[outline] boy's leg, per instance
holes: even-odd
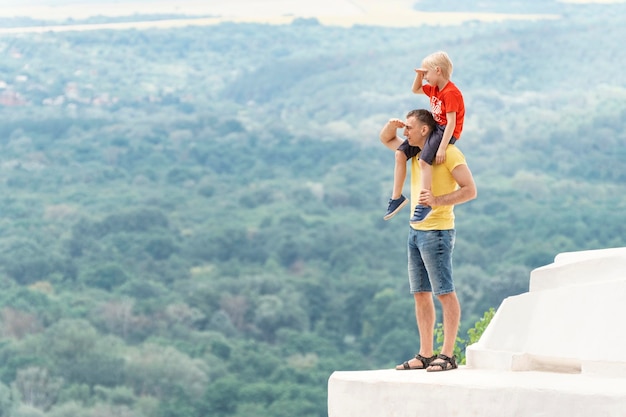
[[[432,166],[425,161],[420,159],[419,163],[421,171],[421,185],[422,189],[431,190],[432,184]]]
[[[421,181],[422,189],[431,190],[432,184],[432,165],[435,161],[436,152],[442,139],[444,129],[442,126],[438,125],[436,130],[431,133],[421,153],[419,162],[421,173]],[[432,211],[431,207],[419,204],[415,207],[413,215],[410,220],[410,224],[417,224],[425,220]]]
[[[422,189],[431,190],[432,178],[432,166],[425,161],[421,159],[419,161],[421,171],[421,175]],[[410,224],[416,224],[421,222],[425,220],[432,211],[432,207],[420,204],[419,204],[415,207],[413,215],[410,220]]]
[[[393,189],[391,198],[396,199],[400,198],[406,178],[407,168],[407,157],[403,151],[397,150],[395,152],[394,182],[393,185]]]
[[[403,208],[409,202],[402,194],[403,187],[405,182],[407,169],[406,167],[408,158],[403,150],[395,150],[394,184],[393,182],[392,198],[389,201],[387,210],[384,217],[384,220],[389,220]]]

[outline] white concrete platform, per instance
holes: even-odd
[[[550,373],[533,371],[527,372],[512,372],[475,369],[462,366],[456,370],[441,372],[428,372],[421,370],[398,371],[388,370],[336,372],[330,376],[328,388],[328,417],[538,417],[626,417],[626,380],[617,378],[607,378],[577,374]]]
[[[339,372],[332,373],[328,383],[328,417],[510,417],[626,417],[626,275],[626,248],[563,253],[556,256],[554,263],[532,271],[530,291],[504,300],[480,340],[466,349],[467,365],[451,371],[441,372],[382,370]]]

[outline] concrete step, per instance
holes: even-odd
[[[596,282],[527,293],[505,299],[479,341],[466,349],[467,364],[474,368],[518,371],[535,370],[561,372],[604,373],[608,376],[621,376],[626,378],[626,327],[621,323],[626,314],[626,280],[619,281]]]

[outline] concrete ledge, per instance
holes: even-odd
[[[510,372],[475,369],[462,366],[457,370],[441,372],[381,370],[367,371],[333,372],[328,383],[328,417],[477,417],[531,416],[536,417],[626,417],[626,379],[601,377],[582,374],[568,374],[541,372]]]
[[[564,252],[560,253],[555,256],[555,263],[564,264],[575,262],[588,259],[617,256],[626,257],[626,247],[619,247],[615,248],[611,248],[591,250],[570,252]]]
[[[577,252],[561,253],[555,257],[555,262],[551,264],[533,270],[530,275],[529,292],[560,288],[571,285],[595,283],[626,279],[626,248],[609,249]]]

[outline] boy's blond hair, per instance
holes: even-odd
[[[438,51],[427,56],[422,62],[422,67],[427,68],[435,69],[439,67],[444,78],[449,79],[451,78],[453,70],[453,66],[452,62],[447,53],[442,51]]]

